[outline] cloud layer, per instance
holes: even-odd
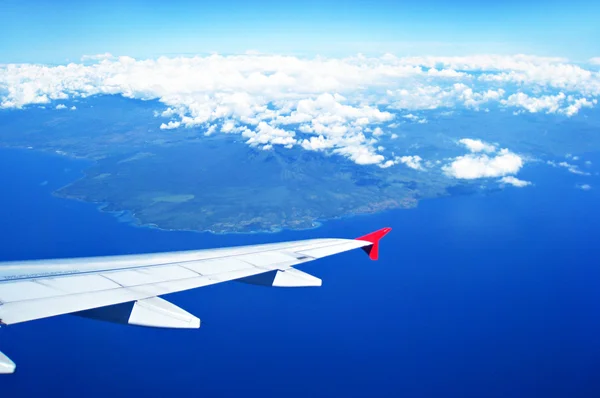
[[[288,56],[251,54],[234,56],[179,57],[144,60],[101,54],[81,58],[85,63],[54,66],[28,64],[0,65],[0,108],[16,108],[102,94],[112,94],[145,100],[154,99],[166,105],[157,124],[163,129],[202,127],[208,133],[240,134],[249,145],[270,149],[274,146],[293,147],[342,155],[359,164],[375,164],[385,167],[400,163],[417,170],[423,169],[420,158],[408,157],[402,158],[379,151],[379,141],[389,133],[388,129],[400,120],[426,124],[427,119],[409,112],[459,108],[486,110],[492,106],[513,108],[519,112],[541,112],[574,116],[584,108],[596,106],[600,90],[600,71],[586,69],[562,59],[527,56],[415,57],[399,58],[389,54],[376,58],[359,56],[341,59],[321,58],[306,59]],[[447,173],[465,178],[467,169],[485,169],[488,176],[511,174],[516,166],[514,154],[501,152],[489,157],[496,150],[494,146],[475,148],[473,142],[462,142],[475,153],[456,159]]]

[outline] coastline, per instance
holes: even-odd
[[[383,201],[384,205],[379,207],[377,203],[372,203],[361,206],[362,211],[350,212],[326,218],[313,218],[310,226],[294,226],[294,223],[275,224],[271,229],[227,229],[211,229],[210,227],[198,229],[184,228],[168,228],[150,220],[146,221],[137,215],[136,209],[120,208],[118,203],[103,201],[96,201],[85,198],[62,193],[65,189],[91,176],[86,171],[98,161],[61,151],[43,150],[37,150],[33,148],[25,148],[25,149],[75,160],[81,160],[92,163],[87,166],[79,169],[80,177],[52,191],[52,195],[61,199],[72,200],[93,205],[101,212],[109,214],[118,219],[124,216],[128,219],[124,221],[134,227],[155,229],[165,231],[181,231],[203,233],[209,233],[217,235],[234,234],[275,234],[285,231],[307,231],[317,229],[328,221],[348,219],[359,216],[366,216],[399,209],[409,209],[417,207],[420,200],[413,197],[406,197],[395,200],[387,199]],[[118,207],[115,210],[106,209],[111,207]]]

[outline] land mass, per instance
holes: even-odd
[[[358,165],[341,156],[292,148],[276,147],[268,151],[248,146],[239,135],[218,133],[208,136],[203,128],[158,129],[161,120],[155,116],[163,105],[155,101],[138,101],[115,96],[99,96],[80,100],[74,112],[32,107],[21,110],[0,110],[0,146],[23,147],[93,160],[83,177],[55,192],[57,196],[102,204],[105,211],[130,211],[138,224],[176,230],[212,231],[216,233],[270,231],[313,228],[325,220],[398,208],[412,208],[422,199],[477,192],[487,188],[498,189],[494,181],[462,181],[445,176],[439,164],[466,151],[456,143],[458,138],[473,137],[496,143],[522,153],[538,156],[556,156],[600,149],[600,117],[582,122],[567,122],[557,118],[555,123],[548,122],[548,116],[529,115],[516,118],[512,114],[465,111],[459,116],[430,116],[427,125],[403,123],[389,130],[379,141],[398,155],[418,155],[435,163],[425,171],[414,170],[402,164],[385,169]]]
[[[238,143],[225,143],[220,140],[207,140],[200,143],[155,148],[151,156],[138,157],[135,161],[122,162],[122,157],[132,157],[127,154],[99,159],[86,171],[84,177],[55,192],[61,197],[105,204],[102,210],[119,212],[126,210],[131,212],[139,224],[156,226],[164,229],[209,231],[218,233],[235,232],[277,231],[281,229],[304,229],[316,227],[319,221],[358,214],[373,213],[388,209],[415,207],[419,198],[444,195],[444,185],[425,180],[417,182],[418,172],[411,178],[396,175],[388,170],[360,167],[347,160],[329,158],[322,155],[301,150],[264,151]]]

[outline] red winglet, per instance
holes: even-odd
[[[371,260],[377,260],[378,258],[379,240],[393,229],[389,227],[386,227],[355,239],[359,240],[371,242],[372,244],[362,248],[369,256]]]

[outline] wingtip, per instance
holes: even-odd
[[[392,230],[392,228],[390,227],[386,227],[370,233],[366,235],[356,238],[356,240],[361,240],[368,241],[372,243],[374,243],[378,241]]]
[[[366,241],[372,244],[364,247],[363,246],[363,250],[369,255],[370,260],[378,260],[379,244],[379,240],[389,233],[393,229],[390,227],[386,227],[379,230],[375,231],[363,236],[356,238],[356,240]]]

